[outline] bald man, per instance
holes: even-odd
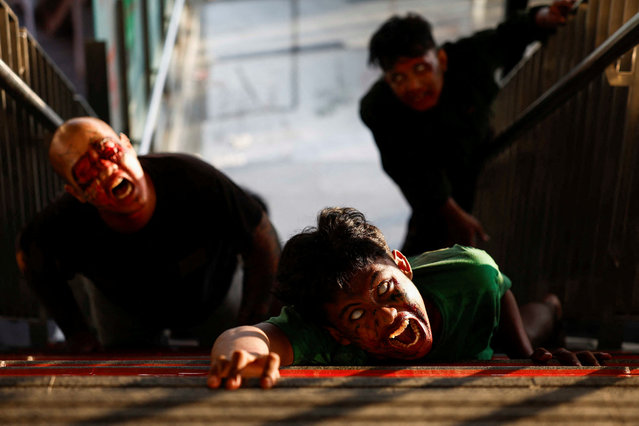
[[[212,166],[194,157],[183,154],[152,154],[138,157],[127,137],[117,133],[107,124],[95,118],[83,117],[68,120],[54,133],[48,156],[54,170],[65,180],[65,193],[40,213],[22,232],[18,242],[18,258],[27,280],[64,333],[69,349],[88,351],[104,347],[147,347],[159,344],[166,329],[192,332],[202,346],[209,346],[216,333],[233,323],[253,323],[264,319],[273,312],[271,293],[280,249],[276,233],[260,203]],[[98,336],[94,335],[67,282],[78,274],[90,279],[92,314]],[[219,313],[240,265],[243,272],[243,288],[239,312]]]

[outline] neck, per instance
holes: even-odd
[[[442,316],[440,311],[437,306],[428,299],[424,298],[424,303],[428,317],[432,333],[433,341],[433,345],[435,345],[439,339],[441,333],[442,325]]]

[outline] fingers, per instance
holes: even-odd
[[[581,365],[588,366],[600,366],[605,365],[605,361],[611,359],[612,355],[606,352],[599,352],[583,351],[581,352],[577,352],[577,355],[581,362]]]
[[[274,386],[280,377],[279,369],[280,365],[280,358],[278,354],[274,353],[270,353],[267,358],[264,368],[263,373],[260,380],[260,386],[265,389],[268,389]]]
[[[225,387],[230,390],[238,389],[241,386],[242,380],[241,370],[248,364],[248,353],[242,350],[233,352],[231,362],[226,380]]]
[[[481,224],[482,223],[478,223],[478,226],[477,231],[480,237],[483,242],[486,242],[490,240],[490,236],[486,233]]]
[[[576,354],[578,359],[579,359],[580,365],[585,366],[599,366],[601,365],[595,355],[595,354],[589,351],[585,351],[581,352],[577,352]]]
[[[257,357],[244,350],[237,350],[232,353],[230,360],[223,356],[213,358],[207,379],[207,386],[214,389],[219,388],[223,385],[227,390],[234,390],[240,388],[244,379],[260,377],[260,386],[265,389],[271,388],[276,384],[280,377],[279,369],[280,365],[280,358],[278,354],[273,352],[263,356]]]
[[[609,353],[601,352],[584,351],[572,352],[564,348],[560,348],[553,354],[555,358],[559,360],[562,365],[581,366],[602,366],[606,360],[613,358]]]
[[[536,349],[530,357],[534,361],[543,363],[547,363],[553,359],[559,361],[561,365],[572,366],[601,366],[605,364],[605,361],[612,358],[611,354],[604,352],[599,352],[583,351],[573,352],[563,348],[559,348],[551,353],[551,352],[544,348],[541,347]]]
[[[612,356],[610,353],[604,352],[594,352],[595,355],[600,362],[602,362],[608,360],[612,358]]]
[[[540,348],[535,349],[533,353],[530,357],[533,361],[544,363],[552,359],[553,357],[552,353],[544,348],[542,347],[538,347]]]
[[[218,388],[222,382],[222,379],[227,375],[230,365],[230,361],[223,357],[219,357],[212,360],[211,365],[207,379],[207,386],[211,388]]]
[[[553,353],[555,359],[557,359],[563,365],[577,366],[581,366],[581,363],[579,359],[576,354],[564,348],[560,348]]]
[[[232,390],[240,387],[242,381],[241,372],[248,362],[248,353],[244,351],[234,351],[231,360],[229,360],[224,356],[222,356],[212,359],[211,366],[207,380],[207,386],[211,388],[219,388],[224,380],[225,384],[225,387]]]

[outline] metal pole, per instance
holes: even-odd
[[[175,42],[177,35],[181,15],[184,3],[184,0],[176,0],[171,15],[171,19],[163,48],[161,60],[158,69],[158,73],[155,81],[147,115],[142,135],[140,146],[138,153],[141,155],[149,152],[157,121],[160,104]]]
[[[54,130],[63,123],[63,119],[53,110],[23,81],[13,71],[4,61],[0,60],[0,85],[14,98],[21,101],[36,115],[43,120],[43,122],[49,129]]]

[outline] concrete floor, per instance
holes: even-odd
[[[282,379],[276,388],[266,391],[256,388],[253,381],[238,391],[210,390],[204,386],[208,360],[206,355],[155,355],[150,358],[113,354],[81,359],[43,357],[3,358],[0,371],[0,424],[222,424],[226,425],[317,424],[353,425],[388,424],[636,424],[639,417],[639,360],[636,355],[617,354],[607,367],[539,367],[522,360],[502,360],[442,366],[363,368],[287,368],[282,370]]]

